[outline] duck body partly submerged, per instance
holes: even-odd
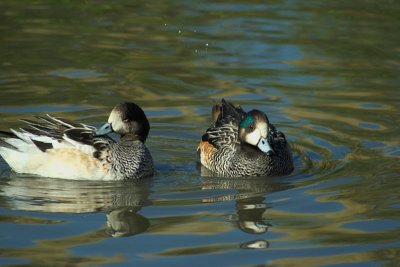
[[[235,106],[223,99],[220,104],[215,105],[212,110],[213,126],[206,130],[198,147],[198,159],[201,164],[214,174],[218,176],[233,177],[258,176],[278,176],[290,174],[293,170],[293,160],[290,146],[286,139],[284,134],[276,129],[274,125],[270,123],[265,113],[258,110],[253,110],[247,113],[240,107]]]
[[[0,131],[0,154],[3,158],[15,172],[57,178],[80,180],[114,180],[137,179],[153,175],[154,169],[151,155],[144,143],[147,137],[150,127],[147,119],[142,109],[134,103],[121,103],[112,110],[107,124],[99,130],[91,126],[48,115],[36,117],[37,121],[23,120],[27,126],[17,131],[11,129],[11,132]],[[118,143],[106,135],[111,132],[119,133],[121,137]]]

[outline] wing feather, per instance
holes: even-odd
[[[217,112],[218,116],[216,114],[212,114],[212,118],[217,116],[217,118],[215,122],[215,126],[222,126],[226,124],[232,123],[236,125],[239,125],[240,121],[243,119],[246,114],[246,112],[239,106],[234,106],[232,103],[228,102],[224,99],[221,99],[221,104],[218,108],[214,107],[212,112],[219,111]]]
[[[238,144],[238,128],[232,122],[219,127],[212,127],[208,129],[207,129],[206,133],[202,136],[202,140],[208,142],[214,146],[215,148],[219,149],[223,147],[229,147]]]
[[[213,145],[215,148],[219,149],[223,147],[230,147],[239,144],[238,137],[238,130],[239,124],[246,114],[246,112],[239,106],[234,106],[232,103],[228,102],[224,99],[222,99],[220,104],[217,104],[213,106],[211,115],[213,124],[213,127],[207,129],[206,133],[202,137],[202,141],[206,141]]]
[[[18,131],[10,129],[11,132],[1,132],[0,134],[1,146],[16,150],[25,151],[33,149],[38,149],[44,152],[49,149],[56,148],[75,148],[87,154],[90,154],[103,149],[116,142],[108,136],[96,136],[96,128],[82,123],[73,122],[73,121],[58,117],[53,117],[48,114],[44,116],[36,116],[37,120],[21,119],[26,125],[26,127],[22,127]]]

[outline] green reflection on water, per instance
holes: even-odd
[[[17,1],[2,1],[0,21],[0,110],[2,129],[19,126],[18,118],[36,113],[53,113],[90,123],[99,123],[107,118],[110,107],[125,99],[137,101],[149,114],[153,126],[149,143],[160,169],[155,186],[123,189],[98,188],[93,190],[62,182],[25,182],[24,178],[12,177],[1,184],[1,206],[11,209],[41,212],[103,212],[115,219],[128,217],[141,223],[135,230],[156,236],[169,235],[172,239],[178,235],[191,234],[195,236],[230,233],[236,228],[243,234],[242,221],[256,222],[269,220],[273,223],[261,237],[272,245],[267,250],[299,249],[305,243],[310,248],[327,248],[331,254],[327,256],[304,252],[301,257],[291,257],[289,253],[271,261],[264,253],[254,257],[257,263],[285,266],[301,263],[306,266],[341,263],[382,262],[395,267],[399,252],[394,246],[399,240],[399,228],[385,226],[385,220],[398,221],[400,136],[399,109],[399,3],[394,1],[231,1],[189,3],[184,1],[120,1],[116,3],[93,1],[78,2],[70,1],[35,1],[29,4]],[[232,100],[250,110],[255,106],[267,112],[272,121],[285,133],[295,149],[298,168],[292,176],[282,179],[284,183],[268,187],[255,183],[242,184],[202,181],[194,169],[194,151],[201,134],[209,125],[209,110],[212,100],[222,97]],[[121,249],[121,257],[75,257],[67,248],[93,244],[108,237],[103,229],[91,232],[56,240],[40,240],[31,248],[2,249],[1,256],[31,259],[33,263],[41,265],[54,261],[97,264],[124,261],[131,251]],[[232,242],[177,243],[153,253],[163,259],[180,255],[233,253],[250,239],[234,236]],[[2,223],[43,225],[50,222],[26,214],[2,215]],[[147,206],[148,194],[153,208],[170,207],[170,214],[159,214],[149,208],[150,220],[132,210],[118,208]],[[243,205],[268,203],[268,210],[258,209],[251,221],[242,211]],[[185,206],[202,207],[198,213],[178,214]],[[134,206],[129,196],[134,191],[144,202]],[[123,232],[131,226],[128,221],[112,224]],[[380,222],[365,231],[357,222]],[[336,252],[333,246],[349,246],[349,252]],[[7,167],[1,161],[2,177],[8,177]],[[111,195],[125,203],[113,206]],[[226,222],[225,214],[235,215],[233,220]],[[376,246],[360,252],[364,244]],[[196,185],[186,184],[190,178],[197,180]],[[190,192],[182,198],[174,194]],[[161,192],[167,194],[171,199],[165,199]],[[220,208],[217,203],[229,203]],[[122,212],[110,216],[113,210]]]

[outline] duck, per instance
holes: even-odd
[[[137,179],[152,176],[154,172],[154,164],[149,149],[144,145],[150,130],[150,124],[143,110],[136,104],[132,102],[122,102],[113,108],[106,123],[99,128],[62,118],[49,115],[35,117],[35,120],[27,119],[20,119],[26,124],[18,130],[0,131],[0,155],[13,171],[17,173],[56,178],[76,180],[103,180],[107,181],[118,180]],[[113,132],[121,137],[117,141],[108,135]]]
[[[263,176],[281,176],[290,174],[294,169],[293,158],[290,145],[286,139],[285,134],[277,129],[269,120],[266,114],[260,110],[254,109],[246,113],[240,105],[236,106],[222,98],[220,103],[213,105],[211,113],[212,122],[212,126],[205,131],[197,148],[197,158],[202,168],[206,168],[207,176],[238,177]]]

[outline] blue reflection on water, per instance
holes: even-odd
[[[375,130],[383,128],[378,124],[369,122],[361,122],[357,125],[360,127],[364,129],[368,129]]]

